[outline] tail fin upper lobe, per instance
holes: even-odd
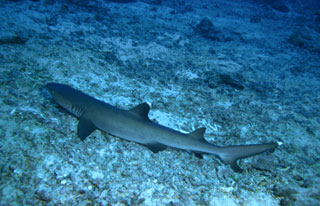
[[[278,145],[277,143],[268,143],[266,144],[259,144],[247,145],[229,146],[221,148],[222,150],[221,154],[218,155],[221,160],[226,164],[229,164],[233,170],[237,172],[241,172],[243,170],[237,165],[237,160],[256,155],[263,153],[268,151],[273,152]]]

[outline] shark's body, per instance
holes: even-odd
[[[45,86],[56,102],[65,109],[75,116],[79,118],[78,131],[78,136],[82,141],[96,129],[99,129],[115,136],[144,145],[154,152],[157,152],[166,149],[167,146],[175,148],[185,150],[196,153],[198,156],[202,154],[212,154],[219,157],[224,163],[229,164],[236,171],[240,173],[241,169],[236,162],[237,160],[255,155],[268,151],[273,151],[279,144],[273,143],[250,145],[245,145],[222,147],[216,146],[209,143],[204,139],[205,128],[198,129],[188,134],[183,133],[153,122],[147,117],[150,109],[149,105],[145,103],[139,105],[130,110],[123,110],[110,105],[72,88],[70,86],[56,83],[49,83]]]

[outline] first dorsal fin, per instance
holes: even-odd
[[[204,127],[200,128],[199,128],[188,134],[186,135],[189,137],[203,141],[207,142],[206,141],[204,138],[204,134],[206,130],[206,128]]]
[[[146,119],[144,120],[149,120],[148,115],[148,114],[150,110],[150,106],[146,103],[141,103],[143,104],[140,104],[129,110],[132,113],[136,115],[141,118]]]

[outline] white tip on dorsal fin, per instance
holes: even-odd
[[[150,105],[149,107],[148,103],[143,103],[141,104],[140,104],[129,110],[132,113],[144,119],[145,119],[149,120],[148,115],[148,114],[150,110]]]
[[[186,135],[189,137],[191,137],[202,141],[206,141],[204,138],[204,134],[206,130],[206,128],[204,127],[200,128],[199,128],[188,134]]]

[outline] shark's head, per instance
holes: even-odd
[[[67,85],[56,83],[49,83],[45,86],[48,91],[54,100],[61,106],[77,117],[78,117],[82,116],[86,108],[86,103],[92,101],[93,98],[79,91],[74,89],[71,87]]]
[[[54,100],[61,106],[71,112],[72,104],[72,103],[70,100],[71,97],[72,99],[72,95],[70,89],[73,89],[67,85],[60,84],[56,83],[49,83],[45,86],[48,91]]]

